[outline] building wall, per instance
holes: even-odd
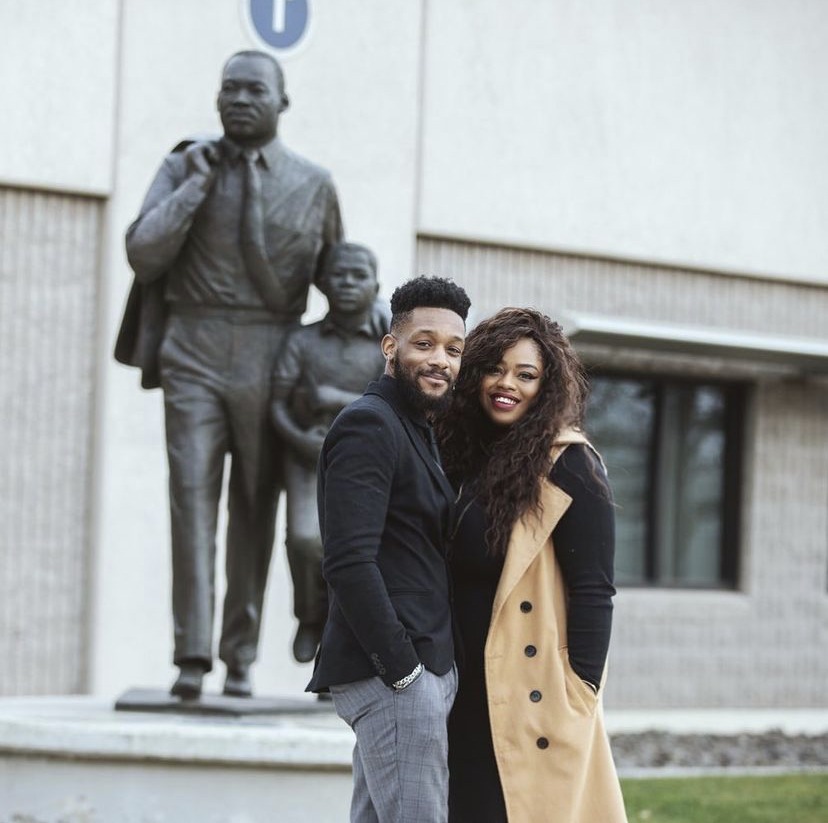
[[[581,351],[588,364],[616,368],[649,369],[657,373],[737,377],[752,384],[745,445],[740,577],[736,591],[622,588],[617,595],[607,705],[629,707],[824,706],[828,663],[823,652],[828,635],[828,381],[705,358],[586,349]],[[823,288],[602,259],[588,258],[422,237],[418,245],[418,271],[450,274],[476,295],[475,314],[480,319],[505,304],[537,307],[554,317],[566,311],[587,311],[620,319],[682,323],[738,331],[806,336],[826,340],[824,319],[828,314],[828,292]]]
[[[628,318],[824,338],[828,252],[823,237],[828,211],[828,120],[824,117],[828,7],[819,0],[709,0],[602,0],[598,3],[472,0],[315,0],[311,32],[302,48],[282,59],[292,102],[279,127],[287,145],[332,170],[340,194],[348,235],[376,249],[385,295],[416,269],[450,274],[468,286],[480,317],[507,302],[621,314]],[[3,291],[0,368],[12,376],[2,410],[11,455],[28,473],[25,494],[16,474],[2,474],[5,536],[0,551],[14,603],[3,613],[17,653],[56,654],[69,673],[38,680],[44,666],[28,662],[0,688],[24,693],[86,689],[109,697],[132,685],[166,685],[171,677],[170,563],[161,393],[140,391],[136,371],[114,364],[111,353],[131,277],[122,239],[165,152],[182,137],[220,131],[214,101],[222,62],[237,49],[262,48],[244,21],[242,0],[49,0],[44,4],[0,5],[0,29],[6,34],[0,70],[17,81],[0,84],[0,108],[10,124],[0,156],[0,186],[18,214],[54,191],[47,217],[2,224]],[[695,645],[709,625],[683,625],[709,597],[624,590],[618,600],[617,678],[609,697],[621,706],[644,698],[623,668],[662,653],[676,638]],[[751,461],[798,453],[789,440],[819,432],[823,384],[781,382],[783,375],[742,363],[736,371],[755,380]],[[290,592],[283,552],[275,552],[256,685],[265,694],[302,690],[310,669],[290,662]],[[763,485],[777,476],[756,471],[746,486],[750,527],[743,530],[745,569],[774,570],[757,518],[771,510],[789,522]],[[43,397],[28,385],[45,361],[62,363],[54,378],[72,404],[72,422],[60,421],[75,451],[67,458],[40,419]],[[40,556],[39,529],[57,537],[49,550],[72,568],[90,614],[91,642],[77,646],[86,625],[78,599],[63,612],[43,592],[54,562]],[[747,576],[739,593],[712,595],[711,612],[758,626],[762,586]],[[824,550],[823,505],[779,532],[791,552],[809,545],[814,569]],[[813,507],[825,482],[825,454],[818,449],[788,471],[778,494],[799,483]],[[648,367],[730,374],[732,363],[652,357]],[[651,696],[660,705],[686,699],[682,650],[675,649],[671,693]],[[22,603],[38,616],[41,641],[20,641]],[[824,613],[824,600],[813,594],[797,607],[806,626]],[[640,362],[632,352],[584,352],[612,366]],[[72,268],[85,315],[55,273]],[[661,631],[647,622],[662,607],[677,618]],[[724,685],[698,699],[708,704],[733,698]],[[49,236],[58,226],[71,251],[61,256]],[[307,317],[318,317],[325,303],[314,294]],[[98,329],[92,342],[61,335]],[[814,701],[799,687],[783,699]],[[41,508],[53,492],[70,501]],[[767,690],[751,699],[757,706],[771,699]]]
[[[0,32],[4,33],[0,59],[0,75],[5,79],[0,93],[6,125],[0,155],[0,181],[7,184],[102,195],[111,191],[114,156],[113,134],[117,108],[119,0],[48,0],[42,3],[0,3]]]
[[[422,158],[421,231],[519,245],[617,256],[828,282],[828,248],[823,239],[828,210],[828,181],[828,130],[825,43],[828,32],[828,8],[818,1],[726,0],[602,0],[598,3],[476,0],[427,3]]]
[[[506,304],[538,305],[553,312],[578,311],[648,322],[703,327],[716,330],[826,339],[825,317],[828,310],[828,289],[817,285],[795,284],[752,277],[738,277],[716,272],[608,258],[467,242],[423,233],[418,241],[417,272],[445,272],[462,279],[473,294],[475,315],[483,316]]]
[[[86,689],[89,658],[87,607],[90,599],[90,524],[98,294],[98,272],[102,205],[101,200],[0,187],[0,455],[0,639],[0,695],[78,693]]]

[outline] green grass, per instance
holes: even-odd
[[[804,774],[758,777],[733,777],[625,779],[622,783],[629,823],[764,823],[828,823],[828,774]]]

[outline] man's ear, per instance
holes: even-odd
[[[387,334],[383,336],[380,344],[383,355],[386,360],[386,374],[393,374],[393,358],[396,351],[397,341],[395,337],[391,334]]]

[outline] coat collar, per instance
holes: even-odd
[[[370,383],[364,393],[378,395],[388,403],[399,417],[409,419],[417,425],[425,427],[429,424],[423,413],[410,407],[405,401],[397,385],[396,380],[388,375],[382,375],[379,379]]]
[[[539,511],[525,514],[518,519],[511,533],[504,565],[494,599],[492,620],[493,622],[504,602],[548,541],[553,530],[571,503],[572,498],[561,489],[545,478],[542,482]],[[553,464],[563,452],[568,445],[575,443],[589,443],[580,430],[568,429],[561,432],[555,442],[552,453]]]

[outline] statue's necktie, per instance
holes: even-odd
[[[262,182],[258,167],[260,152],[256,149],[244,149],[241,154],[245,164],[243,210],[241,224],[241,250],[247,273],[268,309],[278,312],[285,310],[286,298],[282,286],[271,266],[267,253],[264,230],[264,216]]]

